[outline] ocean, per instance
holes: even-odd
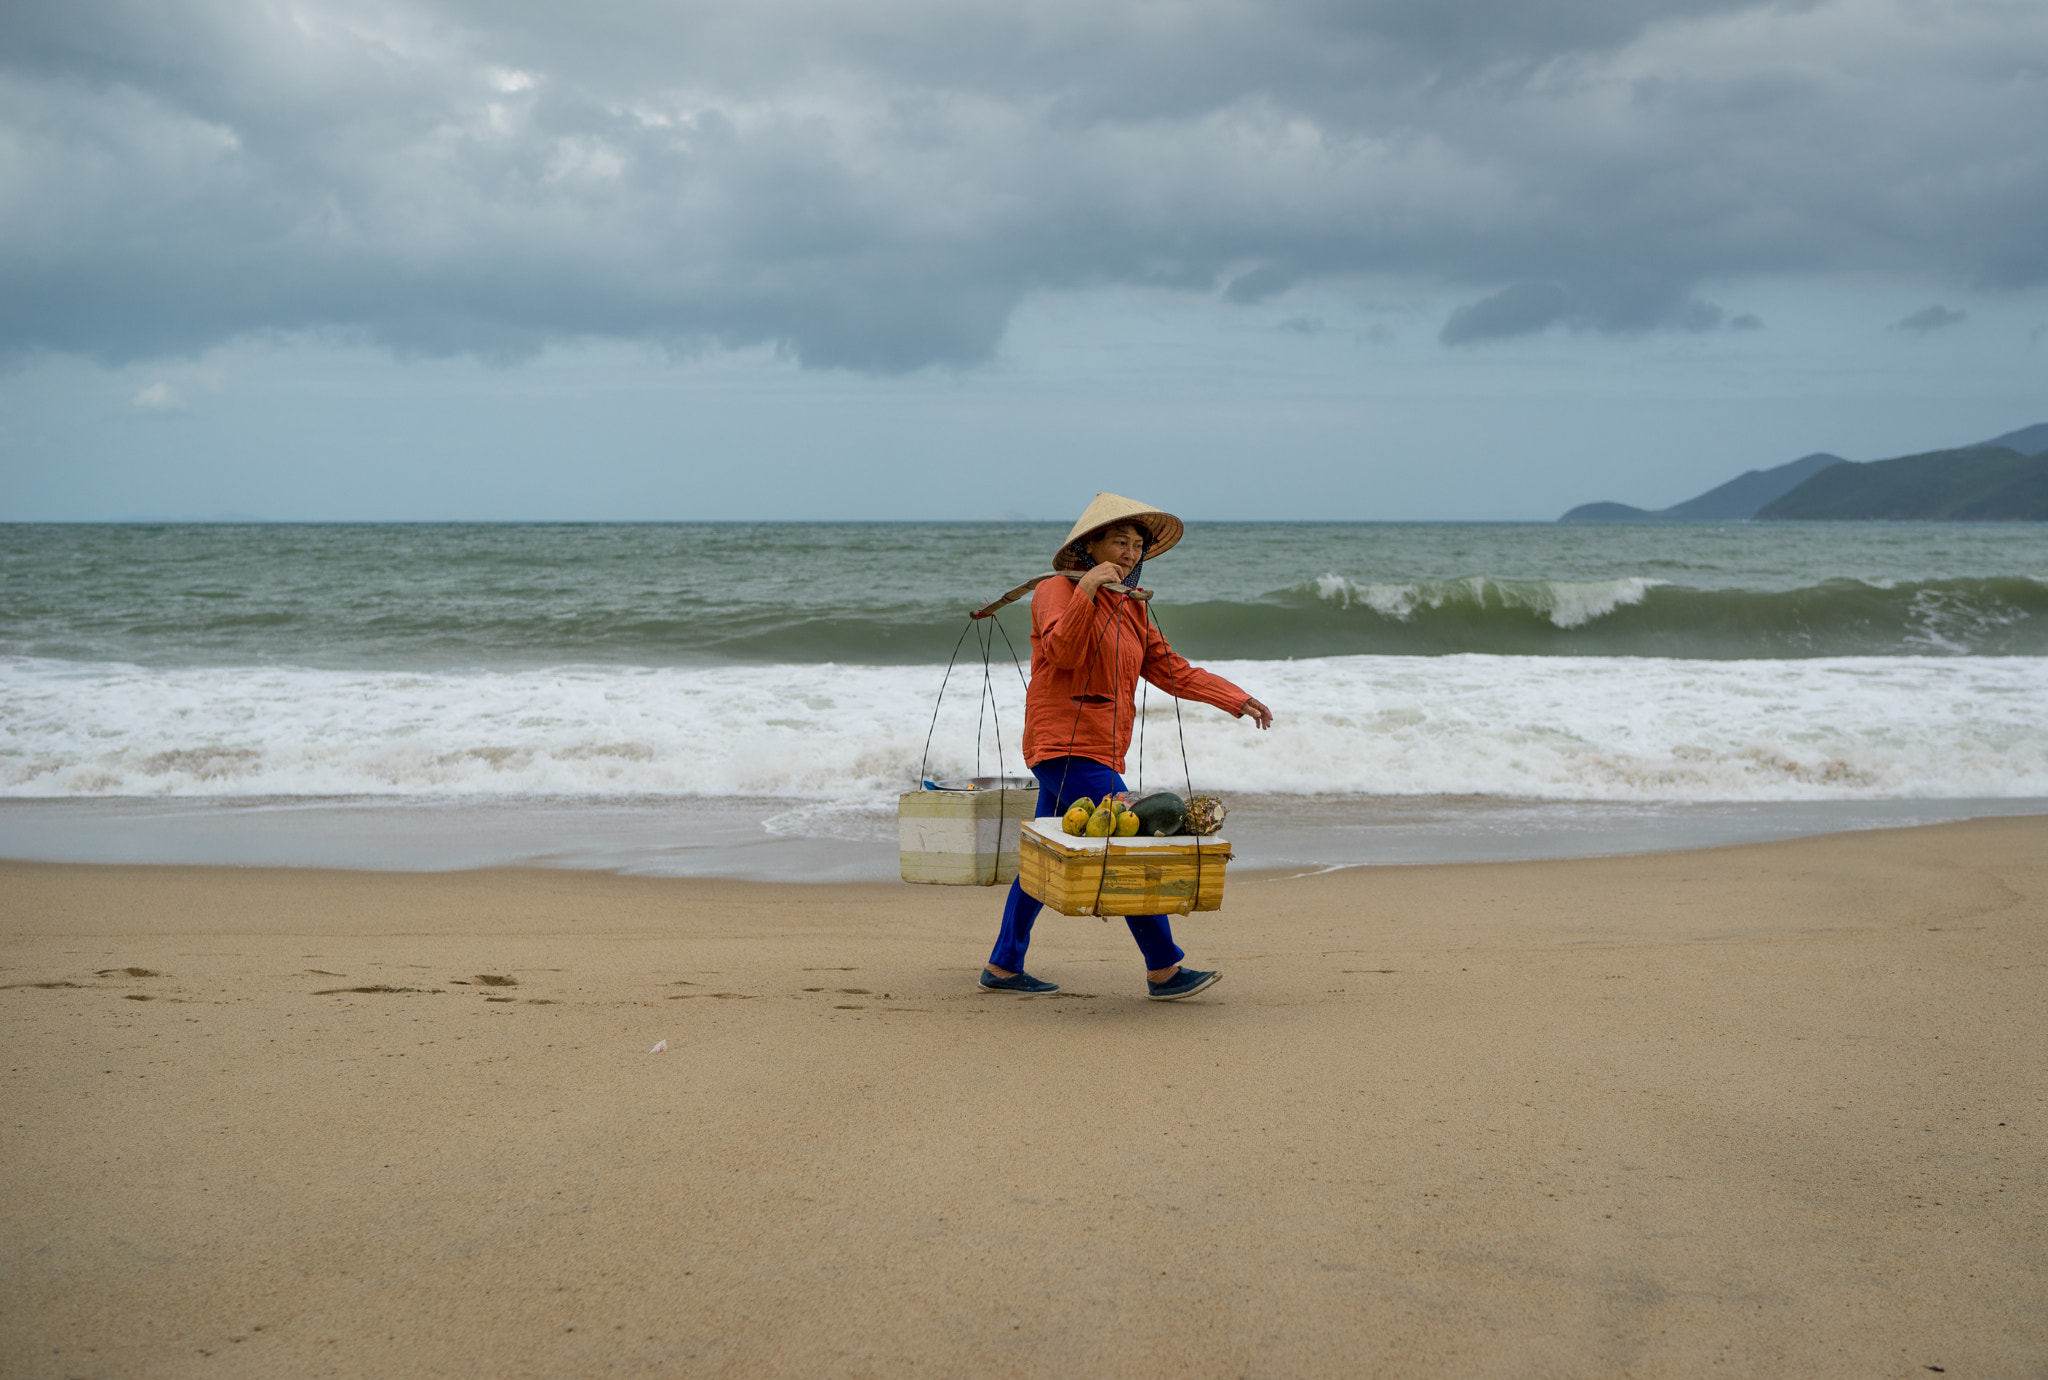
[[[19,525],[0,527],[0,855],[57,859],[434,867],[521,863],[772,877],[893,876],[894,797],[924,776],[1017,773],[1028,602],[970,629],[964,612],[1047,567],[1065,524]],[[1755,524],[1592,527],[1521,524],[1199,524],[1143,574],[1157,622],[1180,651],[1259,695],[1278,715],[1271,734],[1153,692],[1145,705],[1145,782],[1221,792],[1238,810],[1230,832],[1247,864],[1308,865],[1622,852],[2048,806],[2048,526],[2033,524]]]

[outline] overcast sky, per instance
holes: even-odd
[[[275,518],[1065,517],[1097,487],[1133,491],[1197,517],[1544,518],[1593,498],[1663,506],[1736,474],[1824,448],[1860,460],[1973,441],[2048,418],[2048,6],[2039,0],[1820,0],[1073,0],[654,3],[650,0],[69,0],[0,9],[0,520],[247,514]]]

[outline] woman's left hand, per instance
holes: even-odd
[[[1239,710],[1239,716],[1250,716],[1261,730],[1270,729],[1274,718],[1271,712],[1262,702],[1249,696]]]

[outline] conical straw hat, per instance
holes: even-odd
[[[1147,560],[1173,547],[1182,538],[1184,527],[1178,518],[1136,500],[1103,491],[1097,494],[1059,549],[1053,563],[1056,570],[1087,570],[1089,566],[1073,554],[1074,544],[1117,522],[1134,522],[1144,525],[1152,539],[1146,553]]]

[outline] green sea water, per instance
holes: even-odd
[[[969,608],[1046,569],[1065,528],[1041,524],[19,525],[0,527],[0,655],[147,666],[276,665],[418,669],[836,663],[906,665],[945,661]],[[1554,656],[1656,656],[1718,659],[1872,655],[2048,655],[2048,524],[1781,524],[1671,525],[1193,523],[1181,545],[1145,569],[1159,620],[1181,650],[1198,659],[1481,653]],[[1003,618],[1016,637],[1029,627],[1022,603]]]

